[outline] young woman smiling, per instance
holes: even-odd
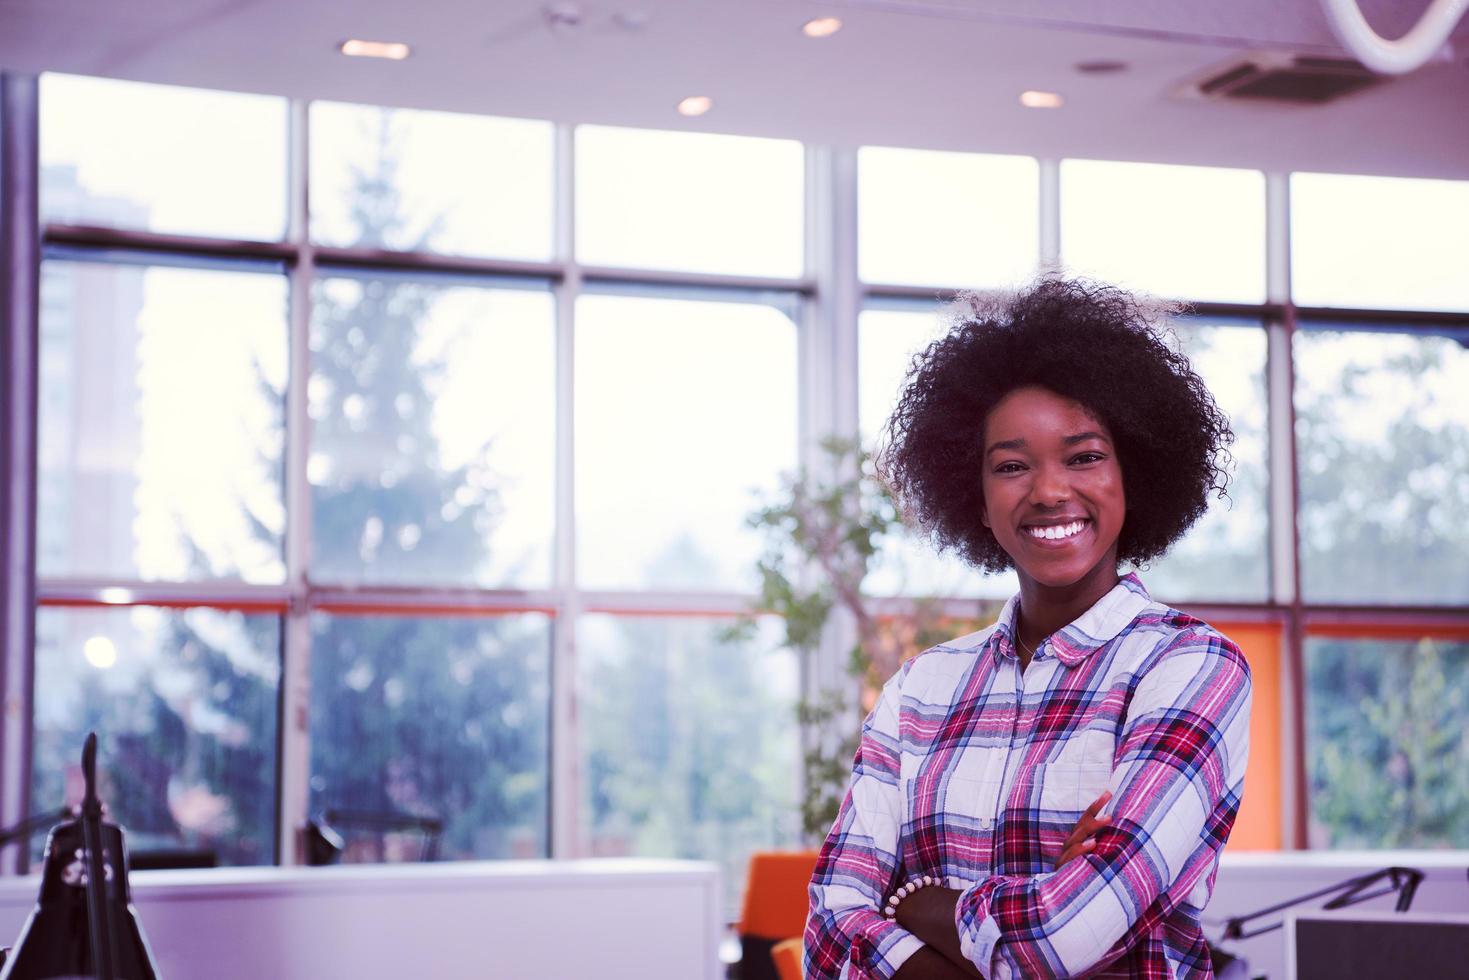
[[[807,977],[1210,977],[1213,971],[1199,920],[1240,801],[1247,754],[1250,672],[1237,647],[1207,624],[1152,600],[1137,575],[1118,571],[1159,557],[1203,514],[1210,490],[1223,490],[1229,426],[1188,361],[1161,338],[1148,311],[1116,288],[1050,277],[1004,301],[971,300],[955,329],[917,358],[887,433],[882,469],[906,511],[937,543],[987,571],[1015,568],[1021,586],[992,627],[921,653],[892,677],[864,727],[850,787],[814,873],[805,942]]]

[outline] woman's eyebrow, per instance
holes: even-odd
[[[1096,439],[1101,440],[1110,444],[1110,439],[1105,435],[1099,432],[1090,430],[1067,436],[1063,438],[1063,445],[1072,445],[1092,439]]]
[[[1023,450],[1026,446],[1026,441],[1022,438],[998,441],[990,445],[986,451],[986,455],[1003,450]]]

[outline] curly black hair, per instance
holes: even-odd
[[[990,411],[1010,391],[1036,385],[1081,404],[1110,428],[1122,473],[1127,510],[1118,545],[1118,561],[1141,565],[1162,555],[1205,511],[1210,490],[1226,497],[1228,450],[1234,437],[1228,422],[1186,357],[1168,344],[1157,325],[1164,312],[1113,286],[1050,275],[1014,295],[995,297],[966,294],[953,306],[956,321],[948,334],[914,357],[898,406],[884,430],[878,468],[908,519],[926,533],[940,550],[952,549],[973,566],[997,573],[1014,564],[981,519],[984,501],[981,483],[984,423]]]

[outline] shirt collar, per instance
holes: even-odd
[[[1117,585],[1078,618],[1049,637],[1036,653],[1037,660],[1053,654],[1067,667],[1075,667],[1116,637],[1151,603],[1151,598],[1136,573],[1130,573],[1120,579]],[[1016,656],[1014,620],[1019,609],[1019,594],[1007,600],[997,623],[996,636],[1002,636],[1008,641],[997,646],[998,655]]]

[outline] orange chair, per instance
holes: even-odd
[[[784,980],[788,976],[799,978],[801,954],[799,940],[804,931],[809,902],[808,887],[813,876],[819,852],[811,850],[759,852],[751,856],[742,911],[738,929],[742,950],[740,980]],[[780,970],[773,955],[774,946],[792,938],[797,940],[793,952],[795,972],[790,974]]]
[[[771,954],[780,980],[803,980],[803,938],[798,937],[780,941],[772,947]]]

